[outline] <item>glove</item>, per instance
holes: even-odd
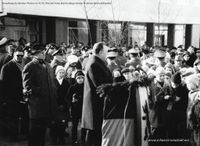
[[[74,103],[78,102],[78,95],[77,94],[73,94],[72,101],[72,103]]]
[[[112,88],[112,84],[103,84],[99,86],[98,85],[96,92],[100,97],[101,98],[102,98],[108,95],[110,92]]]

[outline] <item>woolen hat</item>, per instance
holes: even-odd
[[[172,81],[177,84],[179,84],[183,81],[181,81],[181,76],[180,72],[176,72],[172,77]]]
[[[62,66],[58,65],[56,68],[55,72],[56,76],[58,72],[62,70],[65,72],[65,68]]]
[[[78,76],[83,76],[84,78],[84,72],[83,74],[82,70],[78,70],[75,74],[75,78],[80,77]]]

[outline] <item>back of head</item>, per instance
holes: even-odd
[[[93,47],[93,52],[96,56],[97,55],[99,54],[102,49],[103,51],[103,46],[106,44],[102,42],[97,42],[99,43],[95,43]]]

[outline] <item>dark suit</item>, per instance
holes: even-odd
[[[20,102],[23,98],[23,92],[22,79],[22,75],[21,71],[14,60],[12,60],[7,63],[8,64],[3,65],[1,72],[1,76],[3,93],[3,99],[6,104],[6,116],[10,119],[8,124],[8,128],[12,130],[8,130],[12,133],[10,133],[13,138],[16,138],[17,134],[17,129],[18,123],[17,119],[24,114],[22,114],[22,109],[21,111],[22,106],[21,106]],[[27,120],[26,122],[28,122]]]
[[[32,93],[29,97],[28,99],[29,105],[29,116],[31,121],[30,129],[29,146],[44,146],[45,141],[45,133],[48,122],[55,116],[55,111],[56,113],[57,106],[56,102],[57,98],[56,88],[54,76],[53,72],[49,64],[45,62],[46,63],[40,63],[35,57],[31,62],[26,65],[23,71],[23,85],[25,90],[28,91],[32,91]]]
[[[84,86],[83,108],[82,117],[82,128],[89,129],[88,136],[87,135],[89,144],[87,145],[93,145],[91,144],[97,145],[101,145],[101,140],[102,136],[101,133],[101,129],[103,117],[103,99],[102,99],[98,96],[96,92],[96,88],[100,85],[104,83],[111,83],[112,81],[112,75],[108,68],[107,67],[105,62],[103,61],[98,57],[93,55],[88,59],[86,67],[86,72]]]

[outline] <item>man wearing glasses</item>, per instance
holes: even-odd
[[[13,59],[4,65],[3,66],[1,72],[1,76],[3,92],[3,98],[6,109],[6,115],[8,118],[7,125],[8,125],[7,129],[9,136],[10,140],[14,141],[17,140],[18,132],[18,120],[20,116],[20,101],[22,101],[23,95],[22,76],[22,72],[24,65],[23,61],[23,57],[24,53],[22,48],[21,47],[17,47],[14,51]]]

